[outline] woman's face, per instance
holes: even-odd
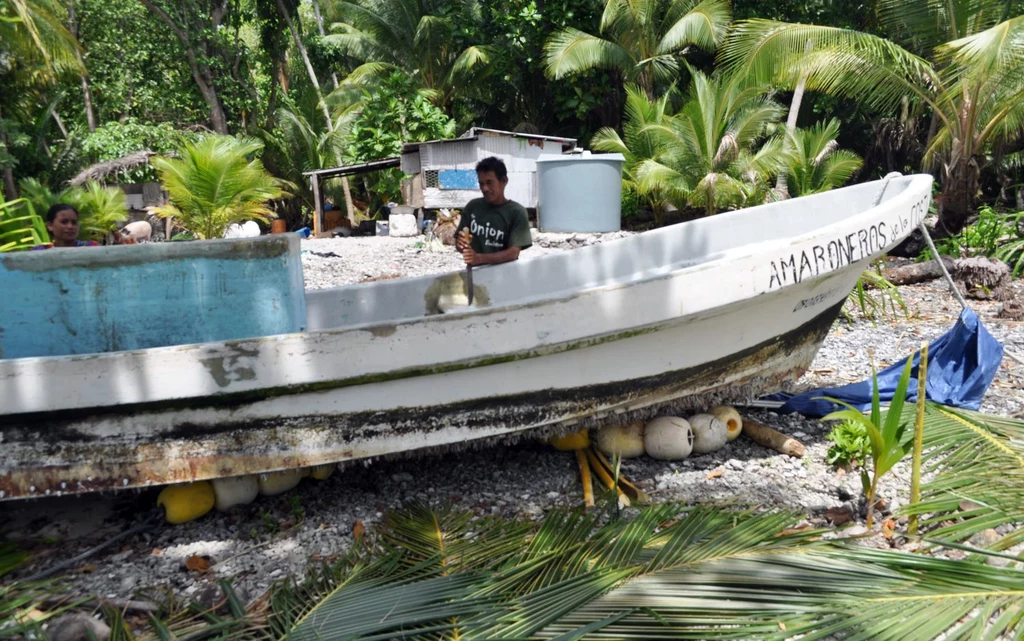
[[[58,212],[53,222],[45,223],[50,234],[54,244],[69,244],[74,243],[78,236],[79,228],[78,216],[73,210],[67,209]]]

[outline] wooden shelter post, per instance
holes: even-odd
[[[319,238],[324,228],[324,213],[320,176],[313,173],[311,183],[314,198],[313,233],[314,237]]]

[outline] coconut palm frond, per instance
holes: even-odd
[[[120,188],[112,186],[105,186],[96,181],[89,181],[78,199],[77,204],[80,214],[80,238],[102,241],[107,234],[114,232],[129,216],[125,194]]]
[[[721,0],[705,0],[690,9],[673,24],[668,29],[657,44],[657,51],[664,54],[677,52],[687,46],[694,45],[707,51],[714,51],[723,41],[731,21],[731,11],[728,2]],[[676,1],[676,5],[683,4]]]
[[[620,153],[624,155],[630,151],[629,147],[616,130],[610,127],[603,127],[596,132],[591,140],[591,146],[594,150],[599,151],[613,153]]]
[[[922,515],[921,527],[932,528],[926,536],[935,540],[958,542],[966,540],[981,531],[1007,524],[1024,521],[1024,421],[950,408],[929,403],[926,407],[925,452],[924,467],[935,475],[934,479],[922,486],[922,502],[905,508],[905,513]],[[1002,550],[1024,541],[1024,531],[1018,530],[1000,539],[991,549]]]
[[[939,60],[952,60],[962,69],[972,75],[987,75],[1000,68],[1015,67],[1019,68],[1024,61],[1024,53],[1020,44],[1024,34],[1024,16],[1018,16],[984,30],[964,36],[938,47],[937,54]]]
[[[626,49],[615,43],[586,33],[574,28],[567,28],[552,34],[544,47],[544,51],[547,75],[552,78],[558,79],[594,68],[616,69],[628,75],[636,64],[635,60]]]
[[[495,48],[488,46],[470,46],[465,49],[455,60],[452,64],[448,80],[448,85],[454,85],[461,81],[465,82],[480,78],[488,69],[495,57]]]
[[[831,27],[783,23],[758,19],[739,22],[721,49],[719,59],[726,72],[750,76],[756,83],[771,84],[792,88],[801,74],[808,73],[808,88],[831,92],[837,95],[854,96],[880,109],[888,109],[897,104],[907,93],[921,100],[930,100],[933,95],[921,86],[939,86],[940,81],[929,63],[885,39],[869,34]]]
[[[401,511],[388,514],[381,525],[380,539],[390,548],[402,551],[401,564],[412,567],[423,563],[435,563],[441,575],[489,567],[499,564],[518,551],[522,539],[531,527],[527,524],[504,520],[477,520],[469,513],[457,511],[451,508],[433,509],[423,504],[414,504]]]
[[[276,215],[267,202],[285,195],[285,184],[269,175],[259,160],[248,158],[263,148],[263,143],[255,139],[238,140],[227,136],[208,136],[196,143],[186,143],[179,152],[180,158],[153,157],[152,162],[169,196],[170,204],[153,210],[159,216],[174,216],[182,226],[204,239],[221,237],[230,224],[253,220],[265,222]]]
[[[407,553],[416,558],[436,547],[437,536],[392,542],[387,555],[375,561],[360,560],[333,579],[309,590],[279,584],[272,592],[268,617],[275,639],[352,638],[571,639],[590,632],[603,638],[716,639],[859,638],[928,641],[946,634],[947,638],[996,638],[1021,632],[1024,604],[1020,590],[1024,577],[1020,570],[822,541],[818,531],[791,529],[798,517],[783,513],[753,513],[666,504],[644,508],[632,519],[615,518],[611,513],[551,512],[537,530],[514,528],[501,533],[501,563],[443,566],[436,555],[425,563],[406,564],[400,558]],[[390,521],[401,529],[422,533],[444,531],[443,538],[465,542],[464,552],[482,560],[495,541],[472,534],[485,519],[419,507]]]
[[[790,138],[789,149],[793,152],[792,163],[788,170],[787,182],[789,193],[793,196],[799,196],[822,192],[842,185],[861,168],[862,160],[855,154],[838,148],[839,119],[833,119],[827,122],[820,122],[810,128],[795,130]]]
[[[940,44],[989,28],[1001,19],[1006,5],[1005,0],[920,0],[916,2],[907,2],[899,0],[880,0],[877,9],[880,21],[894,38],[905,43],[918,53],[926,54]]]
[[[67,11],[63,3],[56,0],[8,0],[7,5],[12,13],[0,18],[0,51],[6,49],[16,56],[27,59],[42,59],[44,75],[50,76],[52,71],[82,71],[82,64],[78,56],[79,44],[65,26]]]

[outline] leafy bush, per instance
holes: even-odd
[[[364,107],[352,125],[346,162],[354,164],[397,156],[401,153],[402,143],[448,138],[454,135],[455,122],[412,86],[410,81],[403,73],[391,73],[376,89],[364,91]],[[404,175],[398,168],[376,172],[366,178],[371,212],[390,201],[399,201],[401,197],[400,184]]]
[[[855,467],[863,467],[867,457],[869,445],[867,431],[861,424],[851,421],[843,421],[835,426],[825,438],[833,444],[829,447],[826,457],[829,465],[849,465]]]
[[[128,210],[124,193],[120,188],[104,185],[92,180],[84,187],[74,186],[55,193],[36,179],[24,179],[19,184],[23,196],[32,203],[34,210],[42,215],[54,204],[65,203],[74,207],[79,213],[80,218],[79,239],[102,241],[106,235],[116,230],[128,217]]]
[[[972,224],[967,226],[956,235],[936,241],[936,248],[940,254],[956,258],[971,256],[995,257],[1008,263],[1014,268],[1014,274],[1019,275],[1024,268],[1024,232],[1021,228],[1021,223],[1024,219],[1024,212],[1009,214],[1002,214],[985,205],[978,210],[978,217]],[[930,249],[926,249],[918,258],[919,262],[933,259]]]
[[[81,144],[83,153],[87,162],[94,163],[117,159],[138,151],[147,150],[163,154],[171,153],[185,141],[196,141],[200,135],[190,132],[181,132],[174,129],[171,124],[166,122],[158,124],[141,123],[133,119],[129,119],[124,122],[109,121],[83,137]],[[145,165],[135,169],[126,171],[116,176],[117,180],[128,183],[156,181],[156,174],[152,166]]]
[[[195,143],[186,143],[179,151],[180,158],[153,157],[152,162],[168,195],[171,203],[153,210],[160,217],[175,217],[177,223],[201,239],[221,238],[229,225],[251,220],[266,223],[277,214],[267,206],[269,201],[284,196],[283,183],[267,173],[259,159],[248,159],[262,149],[264,143],[255,139],[236,139],[232,137],[211,135]]]

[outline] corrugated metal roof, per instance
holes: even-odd
[[[304,172],[303,175],[308,176],[316,175],[322,178],[328,178],[338,176],[364,173],[392,167],[398,167],[400,164],[400,157],[394,157],[358,164]]]
[[[540,139],[560,142],[565,146],[570,144],[575,146],[578,139],[534,134],[530,134],[486,128],[478,127],[472,127],[461,136],[456,138],[441,139],[419,142],[405,143],[403,146],[403,153],[407,153],[418,150],[420,146],[427,145],[444,144],[456,142],[464,142],[468,140],[478,140],[481,134],[494,134],[517,138]]]

